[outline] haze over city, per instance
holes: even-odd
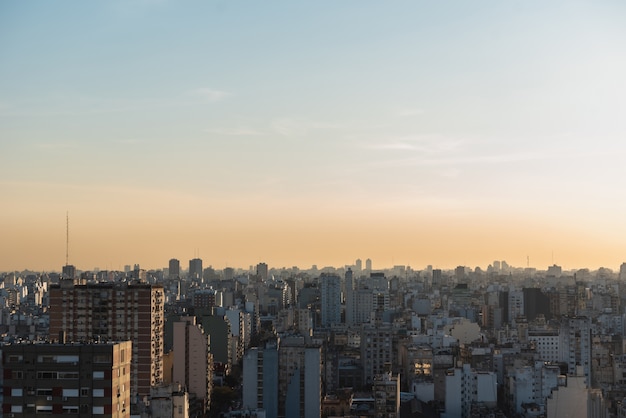
[[[449,267],[460,265],[485,267],[495,259],[542,268],[555,263],[567,268],[618,268],[626,259],[626,198],[623,191],[626,120],[626,48],[625,3],[620,1],[436,2],[188,2],[132,0],[100,2],[1,2],[0,7],[0,196],[0,270],[59,270],[66,260],[66,213],[69,217],[69,262],[81,269],[118,269],[135,262],[146,268],[164,268],[171,257],[186,260],[199,256],[207,267],[245,267],[265,261],[270,267],[343,265],[371,257],[375,269],[397,265]]]

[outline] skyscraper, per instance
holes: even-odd
[[[194,280],[201,280],[203,276],[203,267],[202,260],[198,258],[194,258],[189,261],[189,267],[188,278]]]
[[[177,259],[170,259],[169,262],[169,278],[172,279],[179,278],[180,276],[180,261]]]
[[[268,266],[267,264],[262,262],[262,263],[257,264],[256,269],[257,276],[264,282],[267,281],[269,275],[268,270]]]
[[[366,267],[365,267],[368,272],[371,272],[372,268],[372,260],[368,258],[365,263]]]
[[[322,327],[330,327],[331,325],[341,323],[341,285],[339,276],[330,274],[324,274],[320,277],[321,287],[321,323]]]
[[[162,286],[139,283],[107,283],[79,285],[72,280],[62,280],[59,284],[50,286],[50,335],[54,338],[63,332],[68,341],[91,341],[95,340],[116,341],[132,340],[131,393],[131,401],[135,401],[137,396],[150,395],[150,387],[163,381],[163,334],[164,312],[164,292]]]

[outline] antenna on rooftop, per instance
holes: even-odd
[[[69,213],[67,210],[66,215],[66,261],[65,265],[67,266],[69,265],[68,261],[69,257]]]

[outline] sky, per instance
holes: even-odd
[[[496,260],[544,269],[555,263],[567,269],[606,267],[616,269],[626,260],[626,34],[626,3],[620,0],[590,1],[338,1],[292,2],[113,0],[109,1],[0,2],[0,270],[59,270],[66,260],[66,217],[69,213],[69,263],[80,269],[120,269],[127,264],[150,268],[165,268],[171,257],[186,262],[197,255],[214,268],[246,267],[265,261],[271,267],[344,266],[370,257],[374,269],[404,264],[418,270],[430,265],[441,268],[486,266]]]

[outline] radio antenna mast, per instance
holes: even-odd
[[[69,212],[66,212],[66,261],[65,265],[67,266],[69,265],[68,261],[69,257]]]

